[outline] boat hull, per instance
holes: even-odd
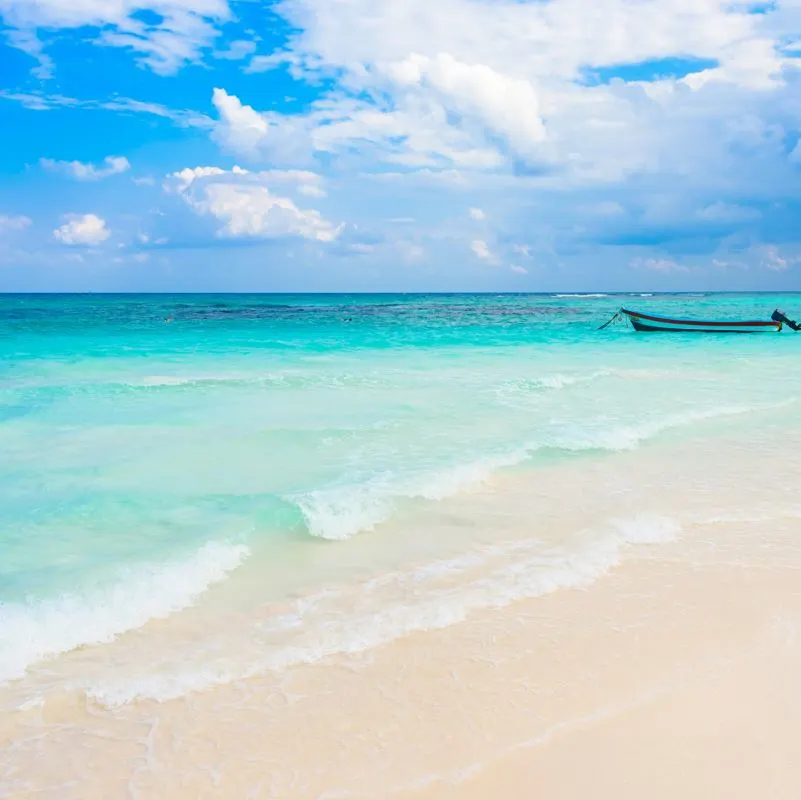
[[[645,332],[686,332],[709,333],[743,333],[776,332],[781,331],[782,327],[781,322],[773,321],[716,321],[686,320],[658,317],[628,310],[622,308],[622,312],[627,317],[636,331]]]

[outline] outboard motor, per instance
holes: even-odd
[[[786,325],[790,328],[795,331],[801,330],[801,325],[790,319],[780,310],[776,309],[772,314],[771,319]]]

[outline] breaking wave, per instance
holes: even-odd
[[[68,652],[84,645],[110,642],[123,633],[139,628],[151,620],[162,619],[194,604],[207,589],[224,579],[245,560],[249,553],[247,546],[213,542],[205,545],[186,559],[141,566],[119,576],[117,581],[83,594],[64,594],[54,599],[25,603],[0,603],[0,682],[22,677],[29,666],[44,659]]]
[[[573,453],[598,451],[619,452],[637,449],[640,444],[669,430],[716,418],[744,414],[761,409],[741,406],[732,406],[704,410],[690,411],[635,425],[606,428],[555,431],[536,441],[528,442],[509,450],[438,470],[410,475],[387,474],[359,482],[337,484],[303,493],[287,496],[283,499],[295,504],[302,514],[311,535],[322,539],[343,540],[361,532],[370,531],[390,517],[397,509],[398,503],[405,499],[441,500],[487,482],[497,471],[524,463],[541,451]]]
[[[390,574],[341,590],[326,590],[294,602],[280,615],[249,626],[242,633],[249,646],[246,657],[234,660],[227,647],[226,658],[199,665],[197,658],[187,658],[160,665],[157,673],[94,682],[86,691],[96,702],[111,707],[145,699],[164,701],[268,672],[279,672],[298,665],[316,662],[334,655],[361,653],[417,632],[442,629],[463,621],[476,612],[506,607],[517,601],[549,594],[559,590],[587,586],[620,564],[624,548],[673,541],[681,532],[680,522],[668,517],[646,515],[610,521],[598,531],[585,531],[581,549],[574,551],[544,547],[540,542],[528,540],[476,550],[457,557]]]

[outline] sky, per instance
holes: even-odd
[[[796,290],[801,284],[801,0],[277,0],[0,0],[0,291],[514,291]]]

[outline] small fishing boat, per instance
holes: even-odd
[[[801,325],[790,319],[782,312],[777,309],[771,316],[770,320],[751,320],[743,321],[676,319],[651,315],[622,308],[602,328],[614,321],[623,318],[628,319],[635,331],[644,332],[691,332],[724,333],[780,332],[785,325],[796,331],[801,329]]]

